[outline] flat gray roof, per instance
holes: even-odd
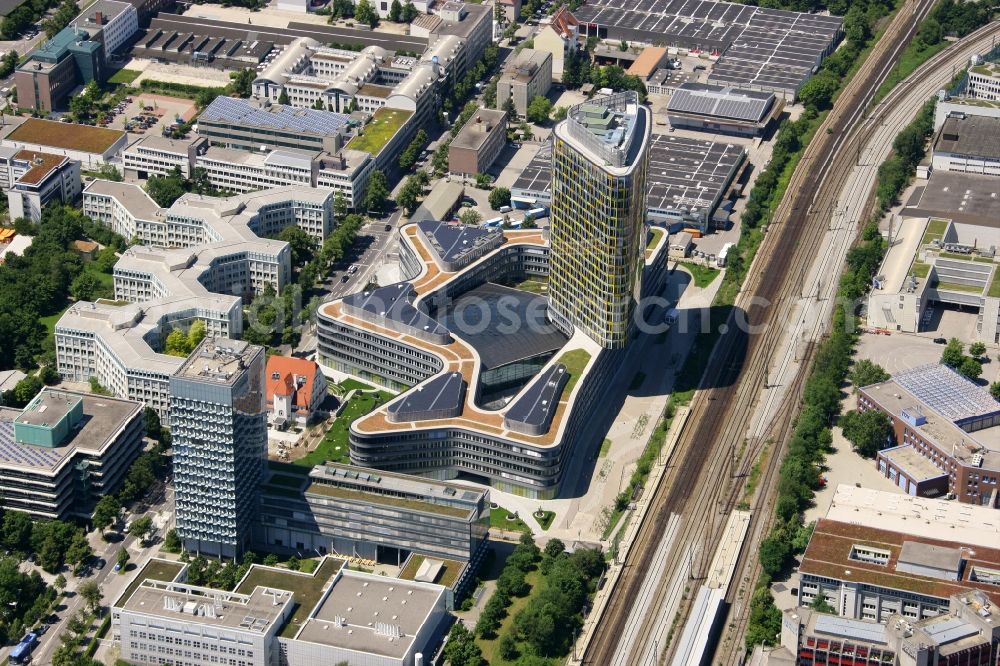
[[[939,130],[935,140],[934,151],[973,157],[1000,159],[1000,118],[972,115],[962,117],[948,116]]]
[[[993,228],[1000,228],[1000,178],[993,176],[943,171],[933,171],[925,185],[915,189],[902,213],[904,216],[927,217],[938,217],[964,223]]]
[[[654,134],[650,143],[648,172],[647,207],[650,211],[667,211],[685,208],[690,210],[710,208],[724,192],[745,156],[744,148],[738,145],[684,137],[673,134]]]
[[[949,547],[923,543],[915,541],[904,541],[898,557],[898,564],[909,564],[947,570],[957,573],[962,557],[962,550],[957,547]]]
[[[53,448],[17,443],[14,434],[14,420],[18,418],[30,422],[40,422],[39,414],[25,416],[20,410],[4,409],[0,412],[0,467],[18,468],[50,474],[59,469],[78,449],[96,455],[101,454],[112,441],[115,434],[143,409],[142,403],[124,399],[45,388],[42,394],[45,406],[57,409],[57,402],[65,403],[64,396],[83,400],[83,418],[78,425],[61,445]]]
[[[433,249],[441,260],[449,263],[461,260],[464,256],[475,252],[481,245],[494,243],[503,232],[498,229],[492,229],[449,222],[441,222],[433,220],[423,220],[418,222],[418,226],[425,235]]]
[[[466,390],[466,384],[460,371],[436,375],[405,393],[386,408],[392,422],[406,422],[458,416],[461,412]]]
[[[486,108],[481,108],[466,123],[458,134],[452,141],[451,147],[478,150],[484,145],[488,138],[497,132],[505,131],[506,112],[501,110],[494,110]]]
[[[567,368],[561,363],[555,363],[544,372],[537,376],[506,413],[505,420],[526,425],[527,427],[539,428],[548,424],[553,417],[565,384],[564,378]]]
[[[254,357],[263,352],[263,348],[243,341],[224,338],[205,338],[177,371],[176,376],[228,384],[234,384]]]
[[[441,606],[445,588],[437,586],[343,571],[325,598],[320,601],[311,617],[296,636],[298,640],[397,658],[404,656],[436,606]]]

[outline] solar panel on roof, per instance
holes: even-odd
[[[291,107],[276,105],[267,110],[261,110],[245,100],[219,96],[205,110],[200,118],[204,120],[235,123],[257,127],[302,131],[314,134],[335,134],[347,123],[349,116],[332,112],[312,109],[295,109]]]

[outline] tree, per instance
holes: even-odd
[[[970,344],[969,349],[969,353],[972,357],[976,358],[984,356],[986,352],[986,345],[981,341],[977,341]]]
[[[839,82],[837,78],[827,72],[821,72],[812,77],[801,86],[798,96],[804,105],[818,111],[828,108],[832,101],[833,96],[839,88]]]
[[[407,0],[403,7],[401,15],[401,22],[410,23],[418,16],[419,12],[410,0]]]
[[[176,166],[167,176],[153,176],[148,179],[146,185],[146,191],[158,206],[165,208],[169,207],[186,192],[184,177]]]
[[[483,658],[481,650],[474,640],[474,636],[460,620],[454,624],[449,632],[448,639],[443,651],[445,659],[453,666],[483,666],[487,663]]]
[[[1000,401],[1000,380],[991,384],[989,389],[990,393],[996,400]]]
[[[273,567],[277,565],[279,561],[278,556],[272,553],[267,555],[264,559],[262,563],[264,566],[268,566]]]
[[[181,357],[186,357],[190,354],[191,350],[188,344],[188,336],[180,329],[173,329],[167,337],[165,343],[163,350],[165,354]]]
[[[488,198],[491,209],[498,210],[503,207],[511,205],[511,194],[509,189],[505,187],[496,187],[491,190]]]
[[[91,612],[95,613],[99,612],[103,595],[98,584],[92,580],[87,580],[80,584],[77,590],[80,596],[84,601]]]
[[[468,208],[459,215],[460,219],[463,224],[471,226],[477,225],[482,219],[481,214],[473,208]]]
[[[388,185],[386,177],[383,171],[376,169],[370,174],[364,198],[364,205],[366,210],[381,214],[389,193]]]
[[[854,410],[848,412],[841,416],[839,423],[847,440],[851,443],[854,450],[864,457],[873,458],[880,449],[884,447],[892,431],[892,425],[890,420],[883,412],[873,409],[861,412]]]
[[[546,96],[537,95],[528,103],[526,117],[532,122],[539,124],[546,122],[552,109],[552,104]]]
[[[547,543],[544,549],[545,555],[551,558],[557,557],[565,551],[565,545],[559,538],[552,538]]]
[[[964,345],[958,338],[952,337],[948,342],[942,354],[940,362],[956,370],[961,364],[964,358]]]
[[[829,614],[837,613],[834,607],[830,605],[825,596],[822,593],[818,592],[810,605],[812,609],[820,613]]]
[[[398,0],[392,0],[388,15],[389,20],[393,22],[400,22],[402,14],[402,6]]]
[[[860,359],[854,366],[850,374],[851,380],[856,388],[884,382],[890,379],[890,375],[878,364],[867,359]]]
[[[0,542],[9,550],[26,554],[30,548],[32,529],[32,521],[28,515],[19,511],[7,511],[3,516],[2,530],[0,530]]]
[[[971,357],[964,357],[958,369],[959,373],[971,380],[978,379],[982,373],[982,366],[981,362]]]
[[[785,540],[769,536],[762,541],[759,548],[759,558],[763,571],[768,575],[772,577],[781,572],[784,566],[786,558],[790,555],[790,544]]]
[[[190,350],[193,351],[206,336],[206,326],[204,321],[199,319],[194,321],[189,328],[187,335],[187,343]]]
[[[39,369],[38,375],[39,379],[47,386],[51,386],[57,384],[61,380],[59,373],[53,365],[46,365]]]
[[[412,215],[418,206],[418,198],[424,192],[419,180],[411,176],[407,179],[396,198],[396,201],[399,206],[403,207],[408,215]]]
[[[400,155],[398,162],[401,169],[408,170],[415,164],[420,154],[424,147],[428,142],[428,136],[425,130],[421,128],[407,147]]]
[[[252,90],[253,82],[256,77],[255,69],[245,68],[238,71],[230,73],[231,82],[230,87],[231,91],[242,98],[249,98],[252,94]]]
[[[102,284],[94,274],[88,271],[84,271],[77,276],[71,285],[70,290],[71,295],[78,301],[93,301],[100,297],[104,290]]]
[[[917,39],[925,45],[930,46],[937,44],[942,40],[943,34],[942,27],[940,23],[931,16],[921,23],[917,33]]]
[[[302,266],[311,259],[316,248],[316,243],[314,239],[301,228],[296,225],[288,225],[277,234],[277,239],[289,243],[291,251],[292,263],[296,266]]]
[[[126,566],[130,559],[130,555],[125,547],[120,547],[117,552],[116,558],[116,562],[119,568],[118,573],[120,575],[125,573]]]
[[[286,564],[287,568],[293,571],[298,571],[301,567],[301,563],[298,557],[293,554],[288,560]]]
[[[511,635],[506,633],[500,638],[499,649],[499,653],[501,658],[508,661],[513,661],[517,659],[519,655],[516,642]]]
[[[164,539],[163,547],[167,552],[176,553],[180,551],[182,547],[182,543],[177,534],[176,529],[172,528],[166,532]]]
[[[151,516],[143,516],[133,520],[129,528],[128,533],[143,542],[155,531]]]
[[[107,494],[102,497],[97,503],[94,510],[92,521],[95,528],[102,531],[111,525],[118,519],[121,509],[121,505],[113,495]]]
[[[358,0],[354,9],[354,17],[358,22],[368,25],[373,28],[379,24],[379,18],[377,13],[368,0]]]

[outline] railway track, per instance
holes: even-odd
[[[864,109],[932,5],[934,0],[911,0],[902,7],[877,45],[843,92],[803,155],[801,166],[821,165],[817,168],[796,168],[786,197],[778,207],[767,238],[748,273],[747,280],[712,355],[691,409],[692,426],[685,430],[674,454],[673,469],[665,475],[642,525],[596,631],[582,658],[586,664],[657,664],[670,653],[661,643],[619,646],[633,600],[650,595],[643,587],[656,586],[649,608],[658,611],[669,586],[645,580],[663,529],[673,514],[684,518],[668,554],[675,563],[686,544],[696,544],[696,563],[692,557],[690,579],[702,577],[725,522],[725,515],[741,483],[736,473],[747,466],[736,464],[736,451],[743,450],[743,461],[755,459],[754,446],[744,447],[744,440],[770,361],[782,334],[782,318],[794,307],[800,287],[789,278],[799,269],[811,265],[827,228],[826,212],[815,203],[829,175],[849,171],[855,155],[844,150],[845,141],[863,118]],[[638,637],[657,635],[657,628],[676,620],[659,616],[660,612],[647,612]],[[754,518],[759,524],[767,512],[760,510]],[[683,603],[678,615],[682,621],[686,610]],[[781,450],[774,451],[771,459],[780,459]],[[749,336],[744,328],[763,332]],[[788,423],[778,426],[787,434]],[[767,482],[774,475],[769,466]]]
[[[837,190],[832,182],[819,206],[843,204],[844,200],[863,202],[856,219],[864,221],[874,210],[875,175],[897,133],[915,116],[917,109],[950,79],[955,67],[967,61],[971,55],[984,53],[991,47],[1000,29],[1000,23],[992,23],[972,33],[956,45],[935,55],[894,88],[889,95],[872,110],[849,145],[851,150],[859,146],[858,154],[866,156],[867,163],[860,173],[849,173],[842,179],[834,179],[841,184]],[[742,662],[743,652],[742,637],[747,627],[749,595],[761,571],[756,548],[769,530],[776,498],[776,487],[762,480],[762,492],[756,506],[757,525],[751,528],[736,568],[736,579],[741,583],[731,587],[726,600],[731,604],[724,641],[719,644],[714,663],[738,664]],[[839,276],[842,260],[857,231],[855,223],[837,240],[838,250],[824,254],[815,271],[817,278],[822,275]],[[791,413],[799,399],[806,372],[796,374],[796,381],[783,400],[779,413]],[[770,456],[765,474],[767,479],[774,479],[780,466],[780,456]],[[790,435],[790,420],[785,420],[786,427],[775,437],[775,441],[786,444]],[[836,293],[836,279],[827,284],[827,299]],[[819,326],[827,317],[817,317],[815,326]],[[823,289],[816,282],[817,299]]]

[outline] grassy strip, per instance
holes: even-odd
[[[530,532],[530,529],[526,523],[518,517],[508,520],[508,516],[514,516],[514,514],[501,506],[500,508],[491,509],[490,522],[490,526],[494,528],[513,531]]]
[[[108,79],[108,83],[124,85],[130,85],[143,73],[139,71],[127,69],[122,69],[118,71]]]
[[[684,263],[683,268],[689,272],[692,276],[696,287],[701,288],[705,288],[715,281],[721,271],[719,269],[705,266],[700,264],[692,263]]]
[[[862,242],[848,254],[846,271],[841,278],[830,334],[818,348],[809,377],[804,388],[802,410],[797,418],[787,452],[780,469],[775,524],[770,533],[761,543],[758,551],[762,572],[751,598],[749,619],[745,642],[748,651],[758,644],[773,645],[781,624],[781,612],[775,605],[769,588],[773,578],[788,571],[793,564],[795,555],[805,549],[812,528],[804,523],[802,513],[812,502],[820,477],[820,467],[833,440],[830,427],[840,410],[840,387],[845,379],[857,339],[856,313],[843,304],[860,302],[880,264],[886,248],[876,224],[882,215],[895,201],[912,176],[924,153],[924,143],[934,111],[934,100],[922,108],[913,122],[901,131],[894,143],[917,141],[918,149],[912,153],[900,152],[887,159],[880,169],[876,189],[879,206],[862,235]],[[899,178],[894,170],[907,168],[904,178]],[[891,163],[892,171],[884,168]]]

